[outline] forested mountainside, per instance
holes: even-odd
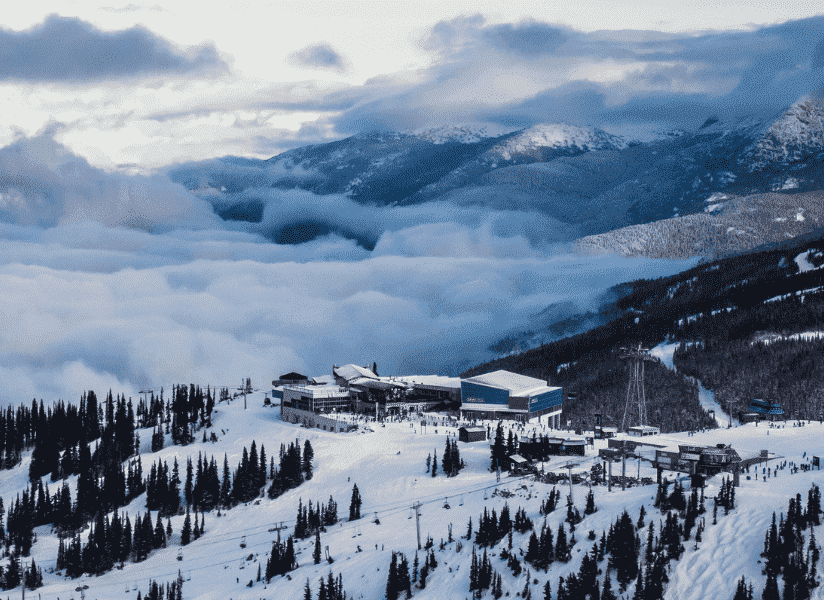
[[[670,277],[636,281],[616,286],[610,290],[616,299],[604,305],[597,314],[602,324],[581,334],[554,341],[525,352],[504,357],[467,370],[465,377],[497,369],[505,369],[541,378],[574,389],[573,370],[559,368],[570,364],[586,370],[595,381],[588,382],[572,411],[594,412],[598,396],[610,397],[618,347],[639,343],[649,347],[667,341],[699,342],[699,347],[677,353],[679,369],[699,379],[710,389],[720,388],[719,400],[735,414],[752,398],[764,397],[776,400],[785,392],[795,399],[787,406],[790,416],[802,416],[816,401],[818,371],[804,357],[817,351],[816,342],[787,342],[761,347],[770,340],[818,330],[824,318],[824,243],[821,231],[755,252],[716,260]],[[626,368],[619,370],[623,387],[627,382]],[[741,369],[752,370],[753,377],[741,376]],[[648,379],[655,378],[655,369],[648,369]],[[668,398],[669,391],[658,398]]]
[[[550,378],[553,384],[561,386],[568,395],[574,395],[575,399],[564,404],[563,419],[570,419],[570,428],[592,430],[595,424],[594,413],[602,414],[602,425],[608,427],[620,427],[625,409],[628,377],[627,361],[620,358],[620,351],[616,350],[607,354],[583,358],[559,369],[556,376]],[[697,384],[665,367],[660,362],[655,361],[645,364],[645,395],[647,399],[647,409],[648,423],[660,427],[663,433],[715,427],[715,421],[700,407]],[[637,408],[630,407],[629,424],[638,424]]]
[[[814,191],[800,194],[779,193],[775,192],[737,197],[725,194],[715,194],[707,199],[703,212],[625,227],[597,235],[587,236],[576,241],[575,246],[578,251],[587,254],[609,253],[627,257],[644,256],[652,258],[680,259],[699,255],[708,260],[736,253],[744,253],[768,242],[781,242],[818,229],[824,221],[824,192]]]
[[[702,344],[683,345],[674,352],[674,362],[679,372],[699,378],[706,387],[714,391],[716,399],[727,413],[736,416],[740,413],[746,413],[751,400],[757,398],[780,402],[788,418],[797,419],[817,419],[824,415],[824,367],[820,358],[824,353],[824,337],[811,333],[786,336],[763,336],[759,338],[722,341],[710,339]]]

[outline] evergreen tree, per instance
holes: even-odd
[[[601,600],[617,600],[616,596],[612,589],[611,578],[608,574],[604,582],[603,589],[601,595]]]
[[[764,590],[762,593],[762,600],[780,600],[780,599],[777,581],[775,574],[768,573],[766,582]]]
[[[187,545],[190,543],[192,536],[192,527],[190,513],[188,505],[187,507],[186,514],[181,532],[181,545]]]
[[[491,458],[490,471],[494,471],[498,469],[503,469],[507,454],[504,439],[503,427],[499,422],[496,429],[495,438],[491,450]]]
[[[398,568],[398,582],[399,592],[404,593],[407,598],[411,596],[411,581],[408,562],[405,555],[401,554],[401,559]]]
[[[312,463],[314,455],[313,449],[311,445],[309,440],[307,439],[304,444],[303,460],[302,467],[304,476],[307,481],[312,479],[313,473],[313,467]]]
[[[391,560],[390,562],[386,587],[386,600],[397,600],[399,593],[399,590],[397,556],[395,552],[392,552]]]
[[[315,544],[314,548],[313,555],[314,564],[319,564],[321,559],[321,547],[320,534],[319,530],[316,531]]]
[[[184,493],[184,497],[187,509],[193,507],[193,498],[192,494],[193,490],[193,466],[191,458],[187,456],[186,475]]]
[[[350,503],[349,516],[349,521],[357,520],[361,518],[361,508],[362,500],[358,489],[356,484],[354,484]]]
[[[555,559],[561,562],[568,562],[571,557],[563,524],[560,524],[557,536],[555,550]]]
[[[646,595],[644,589],[643,568],[639,568],[637,577],[636,582],[636,587],[633,596],[633,600],[645,600]]]
[[[584,512],[585,515],[589,515],[594,514],[597,510],[595,504],[594,495],[591,488],[587,495],[586,500],[586,504]],[[643,511],[643,505],[642,508]]]

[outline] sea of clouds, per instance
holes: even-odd
[[[235,387],[245,376],[262,389],[282,373],[294,370],[311,375],[329,374],[333,364],[377,362],[380,374],[453,373],[491,357],[487,347],[511,331],[520,331],[532,316],[554,302],[571,301],[585,310],[607,286],[640,277],[656,277],[681,270],[693,262],[574,256],[563,251],[548,233],[556,225],[537,214],[433,203],[409,207],[364,207],[343,196],[318,196],[308,192],[259,189],[264,214],[258,223],[222,220],[211,204],[162,175],[132,176],[96,169],[45,134],[30,138],[22,137],[0,152],[0,403],[30,402],[31,398],[77,400],[84,389],[121,392],[134,397],[142,390],[183,382]],[[325,225],[326,233],[299,245],[272,242],[283,224],[309,220]],[[367,249],[357,236],[370,239]]]

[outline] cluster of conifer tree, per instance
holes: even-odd
[[[423,548],[429,551],[428,556],[425,552],[423,563],[419,568],[418,554],[416,553],[413,564],[412,577],[412,581],[417,583],[418,589],[425,589],[428,575],[439,565],[432,549],[432,541],[430,537]]]
[[[191,460],[187,458],[186,475],[183,491],[183,498],[187,506],[199,511],[208,511],[217,507],[228,509],[237,504],[250,501],[258,497],[262,488],[266,483],[270,473],[276,473],[273,461],[268,465],[264,446],[258,455],[256,441],[253,440],[249,451],[244,445],[242,456],[233,477],[229,469],[228,457],[224,454],[223,474],[222,481],[218,474],[218,470],[215,458],[208,459],[199,453],[196,471]],[[181,510],[180,477],[178,464],[176,458],[170,473],[167,462],[160,461],[152,465],[146,482],[147,506],[148,510],[159,510],[164,516],[179,514]],[[289,459],[285,453],[281,455],[281,471]]]
[[[386,586],[386,600],[397,600],[404,593],[408,599],[412,594],[412,580],[410,576],[409,565],[405,555],[393,551],[390,562]]]
[[[184,581],[180,571],[176,580],[165,584],[159,583],[150,579],[147,592],[144,597],[142,591],[138,591],[137,600],[183,600],[182,590]]]
[[[491,449],[490,471],[501,470],[509,470],[510,466],[510,462],[509,457],[518,452],[518,437],[510,429],[505,441],[503,427],[500,421],[496,427],[495,437]]]
[[[448,437],[446,439],[446,444],[442,461],[442,468],[444,472],[448,477],[455,477],[465,465],[461,458],[457,443],[454,438]]]
[[[283,575],[297,568],[298,566],[295,556],[293,536],[289,536],[285,543],[281,542],[280,537],[273,543],[269,558],[267,561],[265,575],[268,584],[274,576]]]
[[[56,564],[57,570],[64,570],[69,577],[77,578],[84,573],[100,575],[128,560],[139,562],[144,561],[153,550],[166,547],[172,534],[171,521],[167,518],[165,525],[159,513],[154,524],[149,513],[136,516],[133,528],[129,514],[114,514],[111,519],[100,511],[91,526],[86,544],[82,544],[79,531],[67,542],[65,537],[60,537]]]
[[[170,410],[170,426],[172,442],[176,444],[185,445],[194,441],[193,430],[194,424],[198,423],[202,426],[211,426],[211,416],[214,406],[214,391],[207,387],[205,394],[200,387],[190,384],[189,386],[183,385],[177,385],[173,386],[172,400]]]
[[[473,547],[469,579],[469,591],[473,593],[473,598],[481,598],[484,591],[491,588],[492,595],[496,600],[502,596],[502,580],[501,575],[494,570],[488,558],[486,549],[484,548],[483,555],[479,561],[474,545]]]
[[[820,524],[821,505],[819,488],[814,484],[808,492],[807,508],[804,509],[800,493],[790,499],[786,519],[782,512],[778,524],[774,512],[770,527],[765,535],[764,550],[761,556],[765,559],[763,571],[767,576],[767,581],[762,594],[762,600],[777,600],[781,599],[806,600],[810,597],[811,593],[820,583],[817,572],[817,565],[820,555],[820,550],[815,539],[814,526]],[[783,591],[779,597],[778,582],[779,574],[783,579]],[[810,533],[809,542],[805,543],[804,532],[809,528]]]
[[[302,497],[299,502],[294,533],[294,537],[298,539],[305,539],[318,532],[324,528],[338,523],[337,505],[331,495],[327,504],[317,503],[313,506],[311,499],[307,505],[302,505]]]
[[[0,565],[0,588],[7,590],[13,589],[21,585],[24,575],[27,589],[33,590],[42,586],[43,582],[42,569],[36,565],[33,558],[29,564],[21,566],[21,562],[19,556],[12,556],[8,566],[5,568]]]
[[[560,491],[559,493],[554,485],[548,497],[542,502],[539,511],[541,515],[547,515],[554,511],[557,507],[560,497]]]
[[[308,439],[304,443],[303,456],[301,450],[299,442],[290,443],[288,448],[281,444],[279,469],[275,470],[271,474],[272,482],[268,489],[268,498],[274,499],[291,489],[298,487],[303,481],[312,479],[312,463],[314,452]]]
[[[494,507],[490,514],[485,506],[484,512],[479,518],[478,526],[475,541],[479,546],[494,546],[512,530],[512,525],[508,503],[503,506],[500,517],[497,516]]]
[[[539,535],[533,530],[528,540],[527,551],[523,558],[535,568],[546,571],[553,562],[567,562],[571,559],[570,548],[563,524],[559,525],[557,541],[555,541],[551,527],[549,527],[545,520]]]
[[[346,593],[343,588],[342,579],[342,574],[339,574],[336,580],[331,570],[325,581],[322,576],[319,581],[318,600],[346,600]],[[312,593],[308,578],[304,589],[303,600],[312,600]]]

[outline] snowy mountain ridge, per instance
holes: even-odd
[[[771,165],[781,165],[785,166],[804,161],[814,153],[824,151],[824,104],[820,97],[806,96],[797,101],[777,119],[772,122],[763,136],[745,150],[743,158],[749,162],[748,168],[752,171],[764,169]]]
[[[488,124],[457,124],[455,125],[443,125],[431,128],[424,128],[406,132],[406,134],[436,144],[442,144],[452,142],[456,142],[464,144],[473,144],[488,138],[496,138],[510,131],[502,127]]]
[[[513,155],[522,154],[540,148],[575,148],[589,151],[609,149],[624,149],[628,144],[622,137],[610,134],[593,127],[582,127],[561,123],[548,123],[535,125],[519,132],[515,136],[505,140],[496,148],[504,160],[511,160]]]

